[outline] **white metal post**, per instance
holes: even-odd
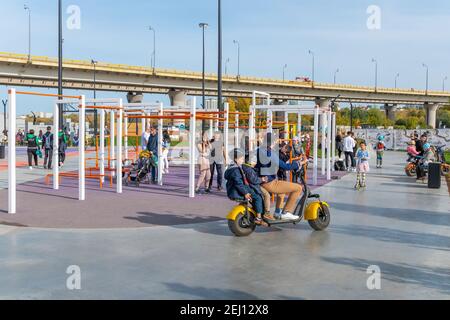
[[[212,139],[214,135],[214,120],[209,120],[209,126],[210,124],[209,131],[209,138]]]
[[[129,159],[128,154],[128,118],[126,115],[123,119],[124,123],[123,128],[124,126],[124,156],[125,160],[127,160]],[[122,111],[122,115],[123,117],[123,113]]]
[[[284,120],[285,124],[284,128],[285,134],[285,139],[290,139],[290,134],[289,136],[290,131],[289,128],[290,130],[289,121],[289,114],[286,110],[286,112],[284,112]]]
[[[163,128],[164,122],[162,118],[158,120],[158,173],[157,171],[158,179],[158,183],[161,187],[163,184],[163,169],[162,154],[163,150],[162,146],[163,140]],[[164,114],[164,110],[163,103],[159,103],[159,110],[158,114],[161,116],[165,115]],[[195,99],[194,101],[194,106],[195,104]]]
[[[317,106],[314,112],[314,132],[313,151],[314,155],[313,172],[313,185],[317,185],[318,183],[318,149],[319,129],[319,109]]]
[[[301,139],[302,131],[302,114],[300,113],[298,113],[297,127],[297,131],[296,133],[299,139]]]
[[[224,108],[225,108],[225,112],[224,131],[224,142],[225,160],[229,159],[228,158],[229,152],[229,109],[229,103],[225,103]],[[229,164],[225,162],[225,167]]]
[[[16,129],[16,90],[11,88],[8,92],[8,113],[9,117],[8,120],[9,124],[8,145],[8,214],[16,214],[16,149],[16,143],[15,139]]]
[[[53,189],[55,190],[59,190],[59,103],[55,103],[53,114],[53,153],[52,157],[53,169]]]
[[[123,135],[123,100],[119,98],[119,106],[117,124],[117,148],[116,177],[116,181],[117,193],[120,194],[123,192],[122,183],[122,151],[123,143],[122,145]]]
[[[239,126],[240,118],[239,113],[236,113],[235,118],[235,148],[239,148],[240,147],[239,138],[240,134],[240,130]]]
[[[110,112],[110,159],[110,168],[108,169],[114,169],[115,167],[115,113],[112,109]],[[114,175],[114,171],[111,171],[111,174]]]
[[[321,141],[321,149],[322,153],[321,158],[321,172],[323,176],[326,175],[326,117],[327,119],[326,114],[323,110],[321,113],[321,129],[322,134]]]
[[[332,112],[331,110],[327,112],[328,118],[328,125],[327,144],[327,180],[330,181],[331,179],[331,159],[332,139]]]
[[[273,134],[273,111],[271,110],[267,110],[267,131],[272,134]]]
[[[336,153],[336,137],[337,133],[336,126],[336,113],[332,113],[332,138],[331,136],[332,141],[332,145],[331,152],[332,152],[331,157],[332,157],[331,161],[332,171],[335,171]]]
[[[86,108],[85,97],[86,96],[82,95],[80,104],[79,113],[79,200],[82,201],[86,200],[85,193],[85,127],[86,129],[85,120]]]
[[[195,198],[195,163],[196,158],[195,154],[196,146],[195,140],[196,136],[196,107],[193,103],[191,107],[190,118],[189,143],[189,150],[190,148],[189,157],[189,198]]]
[[[99,156],[100,175],[102,176],[101,181],[102,179],[102,183],[106,180],[104,179],[105,171],[105,110],[101,108],[100,113],[100,130],[99,145],[100,149]]]
[[[249,118],[249,133],[248,131],[249,139],[249,150],[250,152],[254,151],[255,135],[256,137],[255,126],[255,118],[256,114],[255,109],[255,96],[253,99],[252,105],[250,106],[249,113],[250,113]]]

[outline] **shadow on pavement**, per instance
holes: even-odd
[[[441,235],[397,230],[380,227],[372,227],[357,225],[351,225],[345,226],[339,225],[341,226],[331,226],[331,232],[353,236],[371,238],[375,240],[391,243],[395,243],[411,245],[418,248],[432,249],[435,250],[450,251],[450,237]]]
[[[196,297],[192,299],[222,300],[230,300],[228,299],[237,300],[260,300],[257,296],[237,290],[229,289],[208,288],[202,287],[191,287],[183,284],[177,283],[164,283],[169,289],[175,292],[183,294],[187,294]]]
[[[393,264],[376,261],[372,261],[361,259],[342,258],[336,257],[321,257],[322,260],[330,263],[354,267],[356,269],[366,272],[369,266],[375,265],[380,267],[383,279],[402,284],[407,284],[416,285],[440,291],[441,293],[448,294],[450,293],[450,283],[448,280],[450,277],[450,269],[446,268],[434,268],[426,266],[417,266],[406,264]]]
[[[346,212],[373,215],[386,218],[397,219],[403,221],[424,223],[424,224],[436,226],[436,225],[449,226],[450,224],[450,214],[416,209],[400,208],[387,208],[367,206],[349,203],[333,203],[333,208]]]

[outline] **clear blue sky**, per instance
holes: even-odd
[[[378,0],[314,1],[292,0],[223,0],[223,27],[224,59],[230,58],[229,73],[237,73],[237,54],[233,39],[241,41],[241,75],[281,78],[283,65],[288,63],[287,78],[311,75],[311,58],[308,54],[309,48],[316,53],[316,81],[332,83],[334,70],[339,67],[338,82],[359,85],[372,85],[374,76],[372,56],[379,60],[379,86],[393,87],[396,73],[400,73],[399,86],[421,88],[425,87],[425,71],[421,63],[426,62],[430,68],[430,88],[441,90],[443,77],[450,74],[450,42],[446,39],[450,28],[450,3],[439,0]],[[65,45],[64,54],[66,58],[79,59],[94,59],[107,62],[149,66],[152,47],[152,34],[145,28],[151,24],[157,31],[157,67],[201,71],[201,31],[198,26],[199,21],[211,24],[207,34],[207,72],[216,72],[217,42],[217,25],[216,0],[133,0],[125,1],[95,0],[73,0],[64,2],[65,7],[74,4],[81,8],[81,30],[64,30]],[[10,1],[2,0],[2,18],[0,22],[0,51],[22,53],[27,53],[28,39],[27,14],[23,8],[24,2],[32,8],[32,53],[36,55],[57,56],[57,0],[38,0]],[[375,31],[367,29],[366,22],[369,16],[366,12],[368,5],[378,5],[381,9],[381,29]],[[51,105],[23,97],[24,101],[19,108],[19,112],[25,112],[29,109],[47,111],[51,109]],[[167,100],[161,96],[152,96],[146,100]],[[105,96],[116,95],[105,92]]]

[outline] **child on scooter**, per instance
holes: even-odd
[[[264,226],[269,226],[262,218],[264,208],[263,199],[263,195],[259,186],[262,181],[255,175],[258,179],[259,184],[253,184],[249,181],[249,177],[252,181],[253,176],[250,174],[246,174],[246,170],[248,172],[254,169],[245,165],[245,153],[239,149],[234,149],[231,156],[234,162],[225,173],[225,178],[227,181],[226,187],[228,197],[233,200],[239,200],[244,199],[251,202],[257,215],[255,222],[257,225]]]
[[[408,161],[411,161],[421,154],[416,150],[416,144],[414,140],[413,140],[408,143],[407,153],[409,157]]]
[[[365,142],[361,142],[360,144],[360,148],[357,152],[356,154],[357,164],[357,181],[355,187],[355,189],[359,190],[361,188],[365,188],[366,186],[366,175],[370,170],[369,164],[370,156]]]

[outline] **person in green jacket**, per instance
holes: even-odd
[[[33,170],[33,160],[34,158],[34,163],[37,168],[38,164],[38,158],[39,142],[38,138],[35,134],[35,132],[32,128],[26,136],[25,139],[27,146],[28,164],[30,170]]]
[[[66,134],[64,130],[62,128],[59,132],[58,136],[59,146],[58,152],[59,156],[59,165],[60,167],[64,165],[65,160],[66,156],[66,152],[68,145],[68,139]]]

